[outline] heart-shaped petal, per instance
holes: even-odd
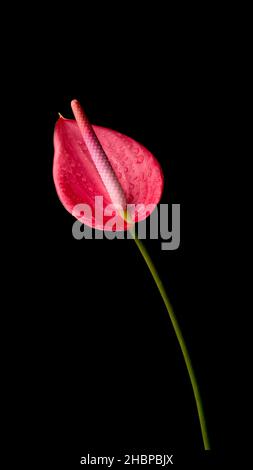
[[[60,117],[56,124],[54,134],[54,145],[55,151],[53,169],[53,177],[58,195],[64,207],[88,226],[105,230],[114,230],[108,222],[112,219],[112,213],[105,212],[98,218],[95,210],[96,196],[103,196],[103,209],[105,210],[108,205],[113,203],[108,192],[105,187],[91,156],[76,121]],[[127,204],[144,205],[144,207],[137,207],[133,214],[131,219],[140,221],[146,218],[160,201],[163,189],[163,173],[157,160],[145,147],[131,138],[113,130],[97,126],[92,127],[123,189]],[[91,209],[91,213],[86,213],[82,216],[74,212],[74,207],[81,204],[87,204]],[[117,217],[121,218],[119,214],[114,218],[116,228],[120,226],[117,222]],[[125,222],[122,229],[127,229],[129,225]],[[146,212],[147,205],[151,209]]]

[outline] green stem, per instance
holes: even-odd
[[[145,247],[141,241],[136,237],[134,229],[130,231],[146,263],[151,273],[161,295],[167,310],[177,338],[181,349],[188,372],[192,387],[194,395],[199,419],[203,441],[205,451],[206,450],[210,450],[210,445],[207,430],[203,407],[198,385],[189,354],[183,335],[170,302],[162,282],[156,269]]]

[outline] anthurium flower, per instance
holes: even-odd
[[[146,211],[144,207],[155,207],[160,201],[163,189],[163,175],[162,170],[158,162],[151,152],[132,138],[110,129],[90,124],[78,101],[73,99],[71,105],[76,120],[66,119],[60,116],[56,124],[54,134],[54,145],[55,149],[53,171],[53,177],[58,195],[64,207],[75,216],[74,208],[78,205],[87,204],[92,209],[91,215],[84,215],[83,221],[87,225],[94,228],[107,230],[109,216],[103,211],[103,219],[98,221],[95,217],[95,196],[103,196],[103,209],[112,204],[119,206],[124,210],[128,204],[138,206],[131,216],[133,221],[140,221],[145,219],[151,211]],[[125,222],[122,228],[127,229],[129,225]]]
[[[55,153],[54,157],[53,176],[57,192],[61,201],[66,209],[89,226],[100,229],[108,230],[108,217],[106,209],[109,204],[116,208],[116,216],[122,221],[122,230],[131,228],[136,220],[143,220],[149,215],[144,206],[156,207],[160,200],[163,188],[163,176],[161,168],[154,156],[144,147],[131,138],[113,130],[97,126],[92,126],[88,120],[78,101],[72,100],[71,105],[76,120],[65,119],[61,116],[55,126],[54,139]],[[130,231],[153,277],[165,305],[182,352],[194,395],[203,440],[204,448],[209,451],[210,446],[202,403],[198,385],[189,354],[182,332],[163,284],[146,248],[138,238],[134,230]],[[103,199],[102,216],[99,222],[95,216],[96,202],[97,196]],[[81,204],[89,206],[92,210],[81,218],[75,212],[75,207]],[[136,209],[128,218],[128,204],[141,205],[145,209],[141,212]]]

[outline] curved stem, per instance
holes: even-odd
[[[206,450],[210,450],[210,446],[202,402],[196,378],[191,361],[188,350],[179,325],[172,307],[162,282],[156,269],[143,243],[139,240],[135,234],[134,230],[130,230],[131,233],[147,265],[151,273],[161,295],[167,310],[177,338],[181,349],[188,372],[192,387],[194,395],[199,419],[203,441],[205,451]]]

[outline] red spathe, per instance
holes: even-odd
[[[55,151],[53,169],[53,177],[58,195],[64,207],[71,213],[77,204],[88,204],[92,211],[92,217],[87,216],[81,219],[86,225],[99,229],[108,230],[105,225],[112,217],[104,215],[102,222],[95,220],[95,196],[103,196],[104,209],[108,204],[113,203],[101,179],[83,139],[76,121],[60,117],[56,124],[54,134],[54,145]],[[160,201],[163,189],[163,175],[161,167],[155,157],[144,147],[133,139],[113,130],[97,126],[92,126],[95,133],[102,146],[125,193],[127,204],[142,204],[146,206],[152,204],[157,205]],[[141,210],[135,213],[134,220],[144,220],[148,214]],[[128,227],[125,222],[125,229]]]

